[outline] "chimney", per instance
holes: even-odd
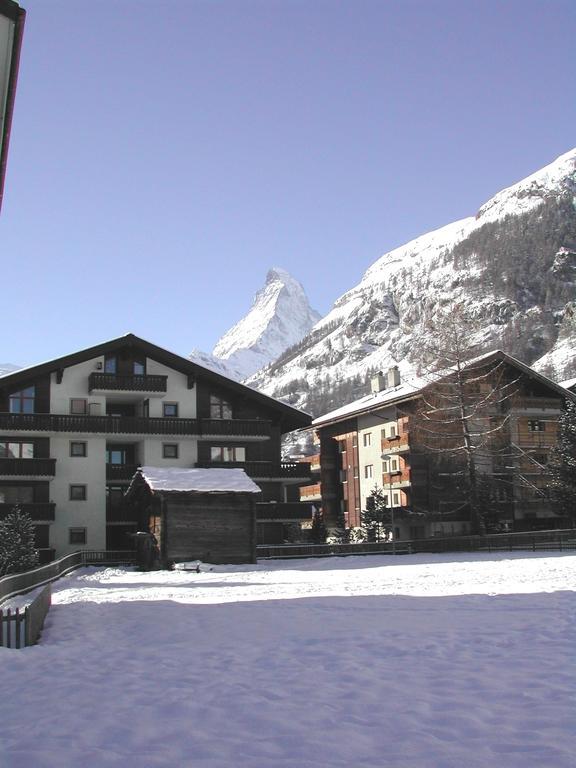
[[[371,380],[371,393],[377,393],[387,388],[387,382],[385,377],[382,371],[379,371]]]
[[[387,386],[390,388],[396,387],[400,385],[400,374],[398,366],[393,366],[388,370],[386,378],[387,378]]]

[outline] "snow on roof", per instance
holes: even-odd
[[[212,493],[260,493],[261,489],[248,477],[243,469],[237,468],[179,468],[173,467],[163,468],[148,466],[142,466],[141,474],[151,489],[157,491],[195,492]]]
[[[559,383],[560,385],[561,386],[567,389],[569,389],[575,386],[576,384],[576,378],[571,378],[573,379],[566,380]]]

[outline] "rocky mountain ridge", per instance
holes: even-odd
[[[374,371],[398,364],[403,376],[414,375],[420,364],[419,353],[429,320],[456,304],[466,306],[472,340],[484,351],[499,347],[560,381],[576,374],[576,357],[573,352],[576,335],[576,150],[572,150],[536,173],[495,195],[480,208],[477,214],[421,236],[383,255],[367,270],[360,283],[338,299],[329,313],[298,343],[247,381],[251,386],[317,414],[364,393],[367,376]]]

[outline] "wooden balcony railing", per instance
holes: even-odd
[[[55,517],[55,504],[51,502],[40,502],[36,503],[19,503],[18,505],[21,510],[29,515],[32,521],[39,522],[47,522],[54,521]],[[8,513],[12,511],[16,505],[12,503],[0,503],[0,519],[4,519]]]
[[[126,504],[120,504],[116,506],[108,506],[106,512],[106,522],[109,523],[136,523],[138,520],[138,513],[134,508]]]
[[[0,429],[13,431],[44,432],[94,433],[109,434],[140,434],[216,436],[222,438],[238,437],[247,438],[267,438],[271,436],[271,422],[266,420],[229,419],[224,420],[206,419],[143,417],[132,416],[47,414],[24,414],[0,413]]]
[[[251,419],[215,419],[201,418],[200,423],[201,435],[205,436],[230,437],[238,436],[243,437],[255,436],[256,437],[271,437],[271,422],[267,420]]]
[[[267,521],[272,522],[289,521],[309,521],[312,517],[312,504],[299,502],[280,502],[276,503],[272,502],[263,502],[255,504],[256,510],[256,518],[257,522],[262,522]]]
[[[524,409],[561,410],[564,402],[559,398],[523,397],[519,395],[510,398],[507,402],[510,407],[516,409]]]
[[[197,462],[195,467],[210,468],[239,468],[244,469],[247,475],[254,479],[269,479],[274,478],[285,479],[294,478],[306,480],[310,477],[310,465],[302,462],[282,462],[278,463],[261,461],[233,462],[217,461],[207,461],[205,462]]]
[[[89,391],[97,390],[120,391],[147,392],[167,392],[167,376],[159,375],[125,375],[108,373],[92,372],[89,377]]]
[[[406,469],[390,472],[392,473],[384,472],[382,475],[382,482],[385,489],[391,482],[392,486],[411,482],[410,469]]]
[[[309,499],[321,499],[321,484],[317,482],[317,484],[305,486],[300,488],[300,497],[301,501]]]
[[[49,458],[0,458],[0,476],[27,476],[54,477],[56,460]]]
[[[409,437],[407,433],[390,438],[385,438],[381,440],[381,450],[386,452],[391,453],[409,450]]]

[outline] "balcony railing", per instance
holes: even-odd
[[[267,438],[271,436],[271,422],[264,420],[229,419],[225,420],[99,415],[37,414],[22,414],[0,413],[0,430],[39,432],[96,433],[105,434],[139,434],[215,436],[221,438]]]
[[[56,460],[49,458],[0,458],[0,476],[31,476],[54,477]]]
[[[257,522],[308,521],[312,519],[312,504],[299,502],[279,502],[277,503],[271,502],[256,503],[256,518]]]
[[[126,480],[131,480],[140,465],[138,464],[106,464],[106,480],[110,482]]]
[[[285,479],[294,478],[307,480],[310,476],[310,465],[305,463],[297,462],[282,462],[278,463],[261,461],[235,462],[214,461],[209,461],[205,462],[197,462],[196,467],[209,468],[239,468],[243,469],[249,477],[256,479],[269,479],[274,478]]]
[[[201,434],[205,436],[232,437],[236,436],[241,437],[253,436],[260,437],[271,437],[271,422],[266,420],[254,419],[214,419],[202,418],[200,421]]]
[[[510,407],[521,410],[523,409],[556,410],[561,410],[564,402],[559,398],[522,397],[518,395],[510,398],[508,402]]]
[[[167,376],[159,375],[146,375],[138,374],[128,375],[94,372],[89,375],[89,391],[97,390],[120,391],[147,392],[167,392]]]
[[[119,506],[113,507],[108,507],[106,511],[106,523],[136,523],[138,520],[138,515],[137,510],[127,505],[121,504]]]
[[[33,521],[38,522],[47,522],[54,521],[55,517],[55,504],[51,502],[40,502],[36,503],[18,503],[19,508],[24,512],[28,514]],[[17,505],[14,503],[0,503],[0,519],[4,519],[14,508]]]
[[[411,480],[410,475],[410,469],[403,469],[390,472],[384,472],[382,476],[382,482],[385,488],[386,488],[391,482],[392,486],[399,485],[410,484]]]
[[[59,432],[84,433],[127,434],[131,433],[144,434],[195,435],[199,433],[198,420],[183,418],[163,418],[131,417],[104,415],[99,416],[81,415],[47,414],[18,414],[0,413],[0,429],[7,430],[25,430],[31,432]]]
[[[381,450],[389,453],[394,453],[409,450],[409,439],[407,433],[389,438],[385,438],[381,440]]]
[[[317,484],[305,486],[300,488],[300,497],[301,501],[316,499],[320,499],[322,494],[321,493],[321,484],[317,482]]]

